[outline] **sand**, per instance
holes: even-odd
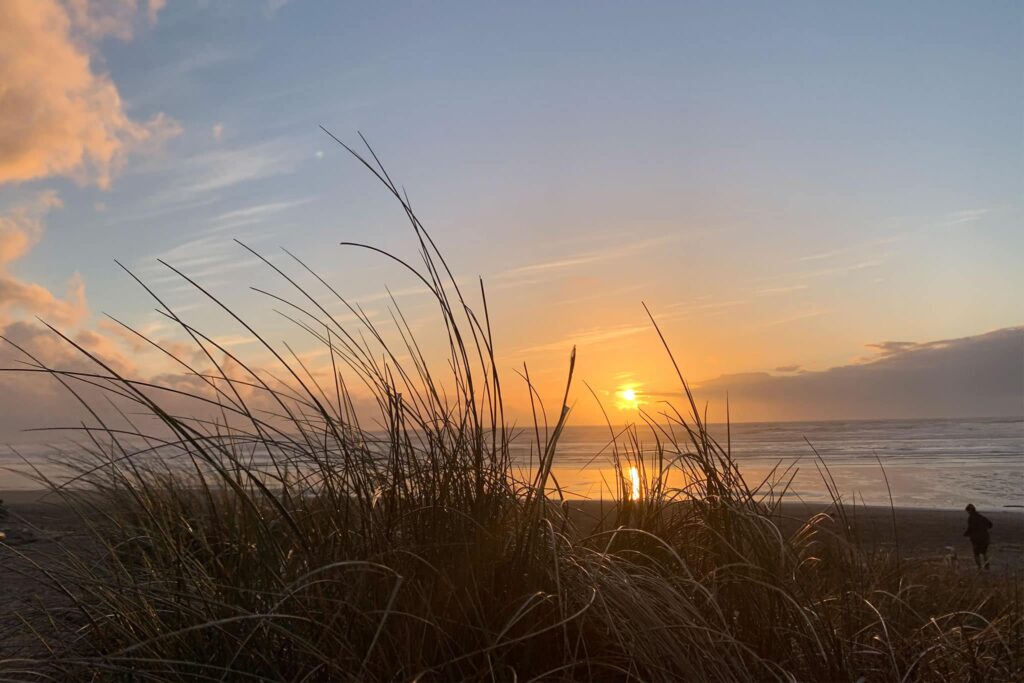
[[[966,527],[966,512],[943,509],[895,508],[895,535],[893,527],[893,511],[887,507],[859,506],[851,509],[863,542],[867,548],[893,548],[897,538],[903,558],[927,560],[946,557],[955,551],[961,563],[973,564],[970,542],[962,535]],[[86,536],[81,520],[52,496],[39,491],[7,491],[0,494],[9,513],[8,519],[0,522],[0,531],[7,532],[7,545],[35,554],[50,546],[84,540]],[[990,557],[994,569],[1024,572],[1024,510],[980,508],[993,523]],[[592,501],[570,501],[570,507],[579,527],[586,531],[611,511],[611,505]],[[827,504],[785,504],[783,530],[790,531],[812,515],[831,509]],[[6,568],[9,564],[10,549],[0,548],[0,595],[7,593]]]
[[[947,562],[953,554],[960,568],[966,570],[975,569],[970,541],[962,535],[966,529],[967,512],[947,509],[897,508],[874,506],[858,506],[848,509],[854,520],[864,547],[868,550],[893,550],[898,539],[901,557],[910,560]],[[1024,577],[1024,511],[1011,509],[992,510],[981,508],[980,512],[993,522],[989,558],[994,572],[1015,574]],[[569,505],[579,528],[587,530],[596,526],[602,517],[610,521],[612,505],[593,501],[571,501]],[[790,533],[813,515],[833,509],[828,504],[788,503],[783,506],[780,526],[784,533]],[[893,520],[895,511],[895,535]]]

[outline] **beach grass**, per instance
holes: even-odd
[[[552,472],[574,380],[574,352],[567,360],[566,387],[549,411],[523,371],[533,405],[533,425],[517,430],[506,416],[484,288],[464,293],[401,191],[372,153],[351,153],[384,184],[408,219],[422,259],[416,266],[368,245],[354,245],[412,272],[436,303],[448,354],[439,359],[423,352],[394,299],[392,330],[386,331],[293,256],[291,271],[250,250],[289,293],[259,289],[279,312],[324,346],[327,371],[272,343],[186,274],[167,266],[257,339],[275,367],[255,367],[187,322],[141,281],[166,316],[192,340],[202,362],[161,347],[182,373],[161,383],[130,379],[57,329],[52,330],[94,363],[91,372],[44,367],[24,348],[30,372],[51,377],[80,398],[90,421],[80,427],[81,449],[61,457],[71,481],[39,481],[81,518],[89,543],[62,546],[58,559],[44,566],[24,555],[24,569],[56,597],[4,628],[26,642],[23,652],[0,661],[0,675],[7,680],[339,681],[352,680],[620,680],[1009,681],[1024,678],[1024,608],[1019,577],[967,577],[942,564],[923,564],[863,544],[851,509],[821,461],[821,475],[834,501],[827,512],[787,526],[781,503],[790,473],[777,469],[765,481],[747,482],[726,443],[713,439],[682,372],[678,372],[680,404],[642,415],[639,426],[609,429],[607,456],[616,477],[596,523],[574,514]],[[510,447],[516,440],[534,444],[530,468],[514,462]],[[355,327],[338,322],[338,309],[357,320]],[[317,291],[299,283],[313,276]]]

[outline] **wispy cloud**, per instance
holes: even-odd
[[[869,252],[879,247],[885,247],[899,242],[905,238],[904,234],[896,233],[858,243],[851,244],[824,251],[808,254],[792,259],[790,263],[803,263],[811,261],[826,260],[848,254]]]
[[[678,235],[666,235],[659,237],[626,244],[614,245],[603,249],[590,251],[575,255],[526,265],[511,269],[497,275],[494,279],[509,279],[558,271],[579,266],[611,261],[659,246],[679,241],[682,237]]]
[[[889,255],[885,254],[877,257],[867,258],[849,263],[812,270],[807,270],[782,273],[762,278],[758,281],[764,283],[776,282],[789,280],[794,281],[812,280],[834,275],[839,275],[877,267],[884,264]],[[787,285],[779,285],[776,289],[789,287]],[[762,288],[765,292],[774,288]]]
[[[818,317],[828,314],[828,310],[815,310],[811,311],[800,312],[764,323],[764,327],[778,326]]]
[[[713,311],[717,311],[744,305],[749,302],[745,299],[728,299],[705,301],[702,299],[697,299],[687,302],[679,302],[666,307],[676,315],[680,315],[691,313]]]
[[[213,337],[213,341],[220,346],[225,347],[234,347],[253,344],[258,342],[258,339],[252,336],[232,335],[225,336]]]
[[[205,285],[211,285],[207,278],[216,277],[220,283],[224,275],[262,265],[259,261],[232,240],[221,234],[215,233],[196,237],[165,251],[152,253],[138,260],[135,270],[151,285],[176,285],[161,290],[168,294],[194,292],[194,288],[186,282],[177,274],[158,262],[158,258]],[[269,233],[246,235],[247,244],[257,244],[269,238]]]
[[[827,259],[844,253],[849,250],[842,249],[837,250],[831,250],[807,255],[796,258],[793,262],[804,262]]]
[[[285,212],[290,209],[309,203],[312,199],[306,198],[292,201],[282,201],[265,203],[223,213],[213,218],[211,231],[219,232],[248,225],[263,223],[272,216]]]
[[[515,351],[516,354],[530,354],[554,351],[567,351],[575,345],[580,347],[593,345],[630,336],[644,332],[651,332],[653,328],[647,323],[642,325],[625,325],[606,327],[589,328],[572,333],[556,341],[522,348]]]
[[[985,216],[996,210],[993,208],[978,208],[948,213],[944,216],[942,220],[937,224],[941,227],[946,227],[970,224],[978,222]]]
[[[171,169],[171,177],[165,190],[155,194],[149,203],[165,213],[183,206],[196,205],[231,187],[288,173],[295,169],[300,160],[296,147],[288,141],[279,139],[250,146],[208,150],[175,162]]]
[[[218,190],[245,182],[275,176],[293,169],[296,159],[288,147],[279,142],[271,142],[249,147],[236,148],[231,150],[207,152],[193,157],[185,162],[186,174],[189,179],[174,190],[176,195],[188,197]]]
[[[179,263],[174,266],[191,279],[204,284],[202,281],[213,276],[222,276],[228,273],[255,268],[263,264],[246,253],[233,256],[224,254],[213,257],[199,264],[184,266]],[[151,284],[185,283],[180,287],[180,291],[194,291],[194,287],[183,280],[182,276],[166,269],[165,274],[156,276],[146,281]]]
[[[214,218],[214,222],[233,222],[238,220],[261,219],[269,215],[283,211],[293,207],[308,203],[311,199],[307,198],[293,201],[285,201],[265,203],[226,212],[219,215]]]
[[[597,291],[587,295],[561,300],[552,301],[550,305],[573,305],[589,301],[598,300],[606,300],[613,295],[619,295],[631,292],[651,289],[650,283],[632,285],[625,287],[614,287]]]
[[[772,296],[784,294],[807,289],[809,285],[803,284],[799,284],[795,285],[783,286],[757,289],[754,293],[758,296]]]

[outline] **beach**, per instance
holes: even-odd
[[[949,563],[954,553],[958,569],[972,573],[975,569],[970,542],[963,534],[966,527],[966,513],[947,509],[870,506],[853,506],[846,508],[865,551],[895,551],[897,539],[901,558],[910,561]],[[979,510],[993,522],[992,539],[989,554],[993,572],[1024,577],[1024,511],[1010,510]],[[615,514],[612,504],[595,501],[569,501],[572,517],[582,532],[602,527],[606,527]],[[835,511],[830,504],[788,503],[782,507],[778,524],[783,533],[792,533],[814,515]]]
[[[0,658],[47,658],[48,652],[25,625],[41,614],[75,614],[70,596],[37,578],[40,573],[59,572],[72,551],[77,561],[98,556],[99,547],[80,514],[52,494],[36,491],[0,491],[8,515],[0,524],[8,538],[0,546]],[[987,590],[1012,589],[1024,576],[1024,512],[1012,510],[981,510],[993,523],[990,572],[979,572],[974,565],[968,540],[962,536],[966,521],[964,512],[945,509],[891,508],[876,506],[859,506],[846,508],[863,550],[868,554],[893,554],[898,539],[899,553],[907,568],[921,567],[926,573],[949,578],[951,569],[961,590],[983,589]],[[574,500],[564,505],[579,537],[611,528],[615,515],[614,505],[607,502]],[[775,519],[783,535],[793,534],[806,520],[822,513],[834,513],[834,508],[828,504],[786,503]],[[829,524],[839,524],[836,516]]]
[[[91,543],[86,524],[77,513],[54,496],[41,491],[4,491],[0,494],[9,515],[0,525],[7,538],[0,546],[0,622],[30,600],[59,601],[62,596],[41,594],[39,584],[25,571],[27,558],[44,570],[61,561],[63,545],[80,551]],[[947,509],[893,508],[878,506],[857,506],[846,509],[863,548],[867,552],[894,552],[898,541],[900,557],[909,562],[952,564],[966,578],[976,574],[970,542],[962,535],[966,526],[966,513]],[[990,552],[991,575],[1024,578],[1024,511],[980,509],[993,523]],[[582,535],[609,528],[615,515],[614,505],[607,502],[574,500],[568,502],[570,518]],[[776,523],[784,534],[791,534],[814,515],[835,511],[828,504],[786,503]]]
[[[956,510],[909,507],[849,506],[848,511],[865,549],[892,550],[898,539],[901,556],[908,560],[945,560],[954,551],[962,568],[973,569],[970,543],[963,535],[966,525],[966,513]],[[0,522],[0,530],[8,533],[7,545],[25,552],[84,537],[86,530],[78,515],[52,495],[41,490],[0,491],[0,497],[9,513],[8,520]],[[978,509],[993,522],[990,556],[994,571],[1024,572],[1024,509]],[[568,503],[571,517],[582,534],[607,526],[614,515],[614,505],[608,502],[572,500]],[[828,513],[834,509],[830,504],[785,503],[781,511],[779,526],[784,533],[792,533],[805,521],[819,513]],[[3,555],[3,565],[8,567],[11,553],[8,548]],[[7,574],[1,585],[7,586]]]

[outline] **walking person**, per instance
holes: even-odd
[[[968,526],[963,535],[970,539],[976,564],[979,570],[983,568],[987,571],[990,567],[987,554],[990,539],[989,531],[993,525],[990,520],[978,512],[973,504],[968,504],[965,509],[968,514]]]

